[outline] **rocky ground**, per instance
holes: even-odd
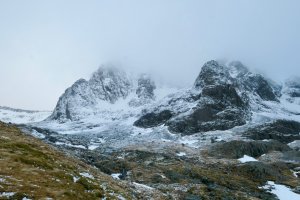
[[[293,141],[299,140],[300,123],[292,121],[278,120],[266,124],[242,129],[236,132],[234,137],[223,140],[214,135],[199,137],[200,143],[208,145],[194,146],[170,140],[160,141],[151,141],[140,143],[129,144],[120,148],[101,146],[91,149],[86,148],[90,138],[86,135],[62,135],[48,132],[44,140],[54,145],[62,151],[75,157],[109,175],[114,177],[120,183],[129,184],[136,183],[142,185],[143,189],[150,192],[147,196],[140,196],[141,199],[151,199],[151,192],[162,195],[166,199],[276,199],[275,195],[262,187],[269,181],[288,186],[293,191],[300,194],[300,160],[299,147]],[[257,160],[250,162],[242,162],[238,160],[246,155]],[[57,140],[62,141],[64,137],[66,144],[57,144]]]
[[[16,200],[35,199],[73,199],[142,199],[140,196],[144,194],[152,198],[161,199],[165,197],[159,192],[149,191],[138,185],[131,183],[125,183],[115,180],[110,176],[106,175],[96,168],[81,161],[73,157],[72,154],[67,155],[56,148],[45,143],[35,138],[24,133],[14,125],[7,124],[0,122],[0,199],[12,199]]]

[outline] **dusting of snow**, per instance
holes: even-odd
[[[245,154],[242,158],[238,159],[240,162],[244,163],[248,162],[259,161],[254,158],[246,155]]]
[[[300,140],[296,140],[292,142],[287,144],[290,148],[300,148]]]
[[[56,145],[65,145],[71,147],[77,148],[86,149],[86,147],[82,145],[75,145],[68,143],[59,142],[55,142]]]
[[[87,178],[94,179],[94,176],[86,172],[81,172],[80,175]]]
[[[118,200],[126,200],[126,198],[125,198],[121,195],[120,194],[117,196]]]
[[[176,155],[180,157],[185,156],[186,156],[186,153],[184,152],[180,152],[176,154]]]
[[[92,144],[88,146],[89,151],[90,150],[94,150],[100,146],[99,144]]]
[[[37,132],[39,131],[33,130],[32,129],[31,134],[35,137],[40,139],[44,139],[45,137],[45,135],[41,133]]]
[[[25,197],[23,197],[22,200],[32,200],[32,199]]]
[[[13,196],[17,193],[13,192],[1,192],[0,195],[0,197],[7,197],[8,198]]]
[[[146,185],[134,182],[132,183],[139,188],[142,188],[148,190],[153,190],[155,189],[151,187]]]

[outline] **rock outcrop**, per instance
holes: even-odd
[[[286,144],[292,142],[296,140],[300,140],[300,134],[299,136],[300,130],[300,123],[295,121],[283,120],[277,120],[272,122],[263,124],[248,130],[243,133],[244,136],[254,140],[269,140],[271,139],[281,141],[281,142]]]

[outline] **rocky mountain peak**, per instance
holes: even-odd
[[[242,76],[248,73],[249,73],[249,71],[247,67],[242,63],[239,61],[233,61],[228,64],[229,68],[229,72],[232,77],[234,78]]]
[[[87,81],[84,79],[80,79],[74,83],[71,87],[66,90],[64,94],[60,97],[55,109],[49,119],[52,119],[64,122],[67,120],[71,120],[72,121],[80,119],[80,116],[84,116],[84,112],[88,112],[101,102],[105,101],[114,104],[118,99],[122,98],[122,99],[126,98],[133,89],[131,88],[133,87],[131,81],[125,72],[113,66],[101,66],[97,71],[93,73],[89,81]]]
[[[107,67],[101,66],[92,76],[89,82],[90,87],[93,93],[100,99],[114,103],[120,98],[126,98],[132,89],[132,84],[126,73],[120,69],[116,68],[117,67],[111,66]]]
[[[201,69],[201,71],[196,80],[194,84],[194,87],[198,89],[198,88],[202,88],[206,86],[213,85],[217,85],[221,84],[222,85],[231,83],[231,79],[228,68],[227,68],[216,61],[212,60],[206,63],[205,63]]]

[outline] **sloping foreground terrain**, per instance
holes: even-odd
[[[135,186],[132,190],[134,195],[130,196],[126,196],[126,199],[177,199],[181,200],[216,199],[257,199],[274,200],[278,198],[269,183],[276,183],[276,186],[284,187],[289,192],[284,194],[285,196],[296,195],[296,198],[290,198],[287,200],[297,200],[300,196],[299,192],[300,180],[299,176],[300,172],[299,153],[297,145],[288,142],[299,139],[300,123],[291,121],[279,120],[255,128],[250,128],[237,134],[244,139],[226,141],[211,137],[211,144],[201,148],[196,148],[183,144],[179,144],[161,141],[160,143],[156,142],[151,142],[133,145],[117,150],[109,151],[109,149],[88,149],[80,146],[53,144],[63,152],[73,155],[79,159],[107,174],[113,176],[119,183],[130,186]],[[261,138],[255,138],[258,134]],[[254,138],[252,141],[246,138]]]
[[[183,199],[187,200],[210,199],[277,199],[276,195],[271,193],[272,187],[265,186],[266,182],[281,184],[294,188],[294,196],[299,190],[300,181],[298,177],[300,169],[300,165],[290,160],[298,157],[290,147],[274,140],[273,142],[253,141],[249,142],[241,141],[222,142],[212,146],[205,150],[192,149],[184,146],[165,147],[164,151],[159,151],[149,144],[143,148],[135,146],[108,154],[103,154],[96,151],[81,150],[74,147],[62,148],[63,153],[37,139],[25,134],[16,126],[0,123],[0,199],[121,199]],[[71,154],[79,156],[85,163],[67,156],[65,154]],[[246,154],[258,159],[236,159]],[[102,173],[102,172],[112,175],[116,180]],[[256,130],[251,130],[246,134],[252,134]]]
[[[31,136],[22,133],[17,127],[0,122],[0,199],[90,199],[135,199],[139,198],[138,192],[133,193],[133,190],[139,191],[133,187],[131,188],[122,183],[114,181],[111,177],[104,174],[82,162],[67,156],[48,145]],[[156,198],[160,199],[159,194]]]

